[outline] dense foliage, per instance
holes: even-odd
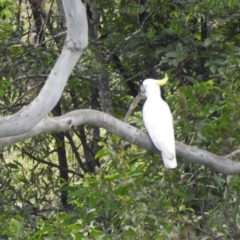
[[[239,214],[240,195],[239,176],[223,176],[203,166],[190,164],[178,159],[179,166],[177,170],[167,172],[158,156],[142,150],[101,129],[90,126],[76,127],[72,132],[44,134],[1,150],[0,175],[0,239],[240,239]],[[239,132],[240,102],[239,87],[240,41],[239,0],[212,0],[194,1],[155,0],[125,1],[102,0],[100,1],[88,1],[87,8],[89,27],[89,46],[72,73],[61,99],[49,115],[58,116],[76,109],[92,108],[110,113],[119,119],[123,119],[133,99],[138,93],[142,80],[148,77],[159,78],[166,72],[170,75],[170,82],[162,90],[162,94],[170,106],[174,119],[176,140],[190,145],[194,145],[220,155],[225,155],[238,148],[240,140]],[[1,45],[0,52],[0,105],[1,115],[10,115],[30,103],[38,94],[61,51],[64,41],[66,28],[61,1],[26,1],[0,0]],[[141,103],[129,119],[130,124],[144,130],[141,113]]]

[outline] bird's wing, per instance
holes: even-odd
[[[160,101],[156,99],[154,102],[150,102],[146,101],[146,102],[143,109],[143,118],[145,126],[149,134],[151,139],[156,147],[161,151],[164,157],[170,160],[174,160],[175,158],[175,144],[172,117],[169,107],[165,101],[161,100]]]

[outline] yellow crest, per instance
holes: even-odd
[[[156,84],[160,86],[162,86],[166,84],[168,80],[169,79],[167,74],[165,74],[165,77],[163,79],[159,80],[156,81]]]

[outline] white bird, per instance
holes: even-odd
[[[170,109],[168,105],[161,97],[160,90],[159,86],[165,85],[168,80],[168,76],[167,75],[161,80],[149,79],[143,80],[143,90],[146,97],[147,98],[144,104],[143,109],[143,119],[145,126],[152,141],[158,150],[162,151],[162,155],[165,166],[170,169],[177,167],[175,144],[174,131],[173,126],[172,115]]]

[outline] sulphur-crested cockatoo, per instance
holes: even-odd
[[[145,126],[152,141],[158,150],[162,151],[162,155],[165,166],[170,169],[178,167],[177,166],[175,147],[175,142],[173,124],[171,112],[169,107],[167,103],[161,98],[160,91],[160,86],[164,85],[168,80],[168,76],[167,75],[161,80],[149,79],[143,80],[143,91],[147,99],[143,107],[143,119]]]

